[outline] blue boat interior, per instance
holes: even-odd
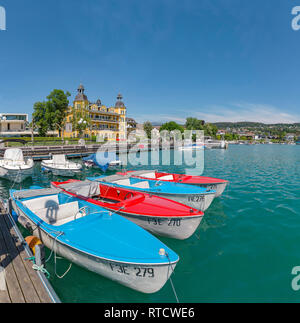
[[[91,214],[99,213],[99,207],[98,207],[83,200],[78,199],[64,193],[52,194],[54,195],[38,196],[30,197],[19,199],[20,202],[34,214],[35,219],[37,222],[47,224],[53,226],[61,226],[72,221],[74,221],[81,217]],[[103,209],[102,212],[109,213],[109,212]],[[14,190],[12,190],[13,195]]]
[[[211,190],[202,187],[179,183],[167,182],[150,180],[131,177],[122,179],[119,179],[111,182],[110,184],[123,187],[129,189],[133,189],[139,191],[155,193],[154,192],[169,194],[215,194],[216,192],[215,190]],[[95,181],[101,181],[105,179],[105,176],[100,176],[98,177],[88,177],[88,180]],[[106,182],[103,183],[106,184]]]

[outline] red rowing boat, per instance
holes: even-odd
[[[121,215],[139,225],[145,229],[154,233],[160,235],[183,240],[189,238],[195,231],[198,227],[203,217],[204,213],[195,209],[174,201],[144,193],[91,181],[82,181],[71,179],[64,182],[52,182],[51,185],[58,188],[71,195],[84,200],[93,204],[99,205],[113,212]]]
[[[120,175],[136,177],[149,180],[166,181],[187,184],[195,185],[206,188],[210,190],[215,190],[216,192],[215,197],[220,196],[224,191],[229,181],[225,180],[216,178],[199,176],[194,176],[182,174],[176,174],[172,173],[160,172],[153,170],[144,170],[142,171],[135,171],[119,172],[116,174]]]

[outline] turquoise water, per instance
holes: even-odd
[[[179,255],[181,259],[172,278],[180,302],[300,302],[300,291],[296,292],[291,287],[291,282],[294,277],[291,273],[293,267],[300,266],[300,146],[276,145],[233,145],[227,150],[205,150],[205,175],[227,179],[231,182],[221,198],[215,199],[210,208],[206,211],[204,219],[195,234],[186,241],[159,238]],[[63,302],[176,302],[175,297],[169,281],[159,293],[148,295],[136,292],[77,266],[73,265],[69,273],[62,280],[55,277],[53,259],[46,265],[51,275],[50,282]],[[33,183],[47,186],[50,181],[58,178],[40,174],[38,164],[33,179],[25,182],[22,187],[29,187]],[[184,166],[157,166],[153,168],[174,172],[184,172]],[[3,197],[7,197],[11,183],[0,179],[0,188]],[[58,261],[57,274],[62,274],[69,266],[69,262],[63,259]],[[94,173],[90,171],[86,174],[82,174],[81,179]]]

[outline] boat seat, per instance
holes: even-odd
[[[74,220],[75,219],[75,215],[77,215],[79,210],[78,202],[76,201],[64,204],[46,208],[35,210],[35,214],[45,222],[51,225],[53,225],[58,226]],[[78,218],[80,217],[78,214]]]
[[[138,188],[146,188],[146,189],[150,188],[148,181],[142,181],[144,182],[140,182],[130,185],[130,186]]]
[[[131,186],[130,181],[129,179],[122,179],[124,180],[119,180],[114,182],[115,184],[127,186]]]
[[[138,176],[147,178],[151,179],[155,179],[156,177],[156,176],[155,172],[150,172],[152,173],[146,173],[138,175]]]
[[[53,164],[63,165],[66,164],[67,161],[65,155],[61,154],[57,155],[53,155],[52,158]]]
[[[173,175],[164,175],[166,176],[159,177],[158,180],[173,180]]]
[[[57,205],[58,207],[59,203],[58,196],[56,195],[52,195],[54,196],[47,196],[33,199],[22,202],[27,207],[32,211],[34,211],[40,209],[46,208],[50,206]]]

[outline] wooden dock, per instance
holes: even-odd
[[[28,247],[10,215],[6,214],[2,203],[0,203],[0,303],[55,303],[60,302],[57,296],[46,278],[43,274],[32,269],[32,262],[25,259],[33,255]]]
[[[94,144],[92,145],[69,145],[47,146],[24,146],[14,147],[22,149],[24,156],[33,158],[33,160],[38,161],[45,159],[50,159],[51,155],[58,154],[65,154],[69,158],[79,158],[87,156],[100,150],[107,150],[112,151],[117,153],[122,152],[128,153],[129,149],[132,149],[132,145],[129,145],[124,148],[119,145],[111,145],[113,146],[98,144]],[[0,156],[3,157],[5,152],[6,148],[0,146]]]
[[[24,156],[33,158],[33,160],[38,161],[51,158],[52,155],[57,154],[65,154],[69,158],[79,158],[84,157],[96,152],[101,151],[106,151],[106,150],[114,152],[118,154],[122,153],[137,152],[150,151],[152,150],[151,145],[146,145],[144,149],[144,144],[125,144],[117,143],[119,144],[105,145],[101,144],[79,145],[38,146],[19,146],[18,148],[22,149]],[[224,149],[228,149],[228,144],[223,147],[220,142],[214,141],[216,142],[206,142],[205,145],[207,148],[214,149],[219,148]],[[165,147],[160,144],[158,148],[159,150],[168,149],[174,149],[174,144],[172,143]],[[3,156],[6,148],[0,146],[0,156]]]

